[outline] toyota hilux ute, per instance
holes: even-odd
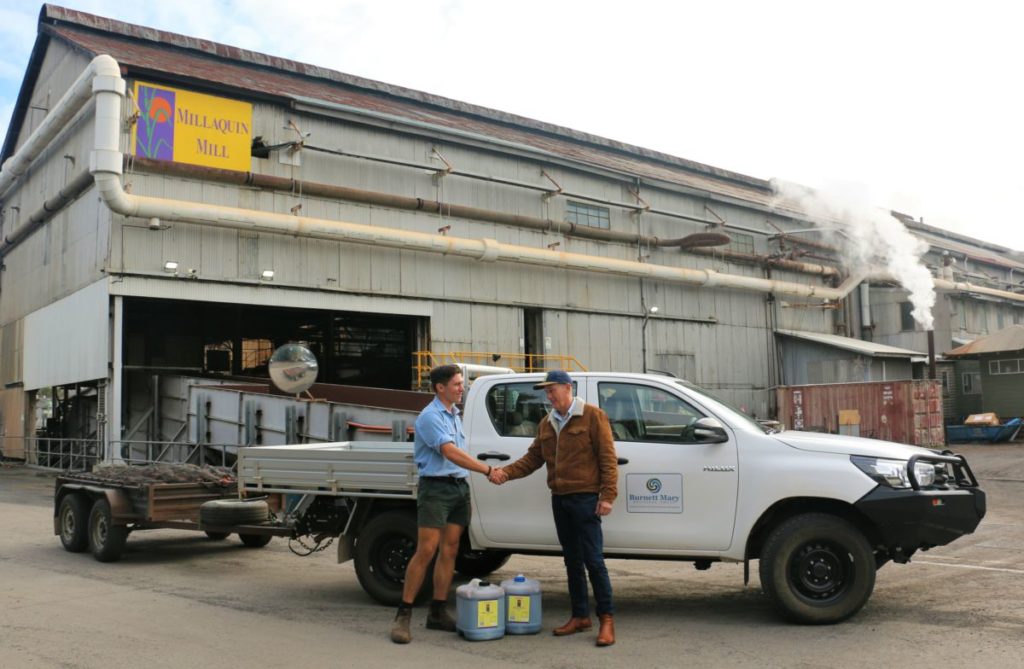
[[[769,429],[689,382],[662,375],[590,372],[573,374],[576,395],[607,412],[616,444],[619,494],[611,514],[603,519],[605,553],[608,557],[690,561],[703,570],[715,562],[743,563],[746,582],[751,561],[757,560],[762,589],[785,617],[802,623],[833,623],[859,612],[872,594],[877,570],[889,561],[906,563],[915,552],[941,546],[975,530],[985,513],[985,496],[963,456],[878,440]],[[315,550],[330,538],[338,538],[338,561],[353,559],[360,583],[369,594],[386,605],[399,602],[405,568],[416,541],[415,498],[417,478],[410,442],[341,442],[241,448],[237,464],[240,495],[290,494],[278,521],[297,538],[312,536]],[[560,554],[544,474],[537,474],[496,487],[476,473],[470,476],[474,512],[455,568],[466,576],[483,576],[501,567],[512,554]],[[543,392],[533,389],[541,374],[503,374],[478,378],[466,393],[463,422],[470,455],[496,467],[524,455],[548,410]]]

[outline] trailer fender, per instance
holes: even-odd
[[[61,486],[60,490],[55,497],[54,520],[55,534],[59,534],[59,520],[57,515],[60,503],[64,496],[77,492],[85,492],[93,502],[101,496],[105,498],[110,506],[112,518],[118,524],[126,525],[130,522],[138,519],[138,515],[135,510],[130,497],[122,490],[82,484],[66,484]]]

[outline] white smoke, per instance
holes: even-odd
[[[902,223],[887,211],[872,205],[866,188],[857,184],[829,184],[815,191],[796,184],[773,179],[771,183],[775,194],[773,209],[799,210],[826,230],[825,234],[838,249],[844,263],[852,272],[881,273],[888,274],[910,293],[913,317],[926,331],[933,328],[932,309],[936,300],[932,275],[921,259],[928,249],[928,244],[910,233]]]

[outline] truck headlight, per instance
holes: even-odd
[[[893,460],[861,456],[851,456],[851,462],[872,479],[882,484],[893,488],[902,489],[911,487],[907,472],[907,460]],[[920,487],[927,487],[933,485],[935,481],[935,467],[932,463],[924,462],[915,462],[915,476]]]

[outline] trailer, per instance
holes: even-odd
[[[240,501],[235,480],[230,470],[190,465],[161,465],[146,467],[104,467],[91,473],[78,473],[59,476],[55,482],[53,529],[69,552],[90,552],[98,560],[106,563],[120,559],[130,533],[146,529],[168,528],[203,532],[212,540],[222,540],[235,533],[246,547],[264,547],[275,536],[287,536],[290,531],[270,521],[270,503],[266,500]]]

